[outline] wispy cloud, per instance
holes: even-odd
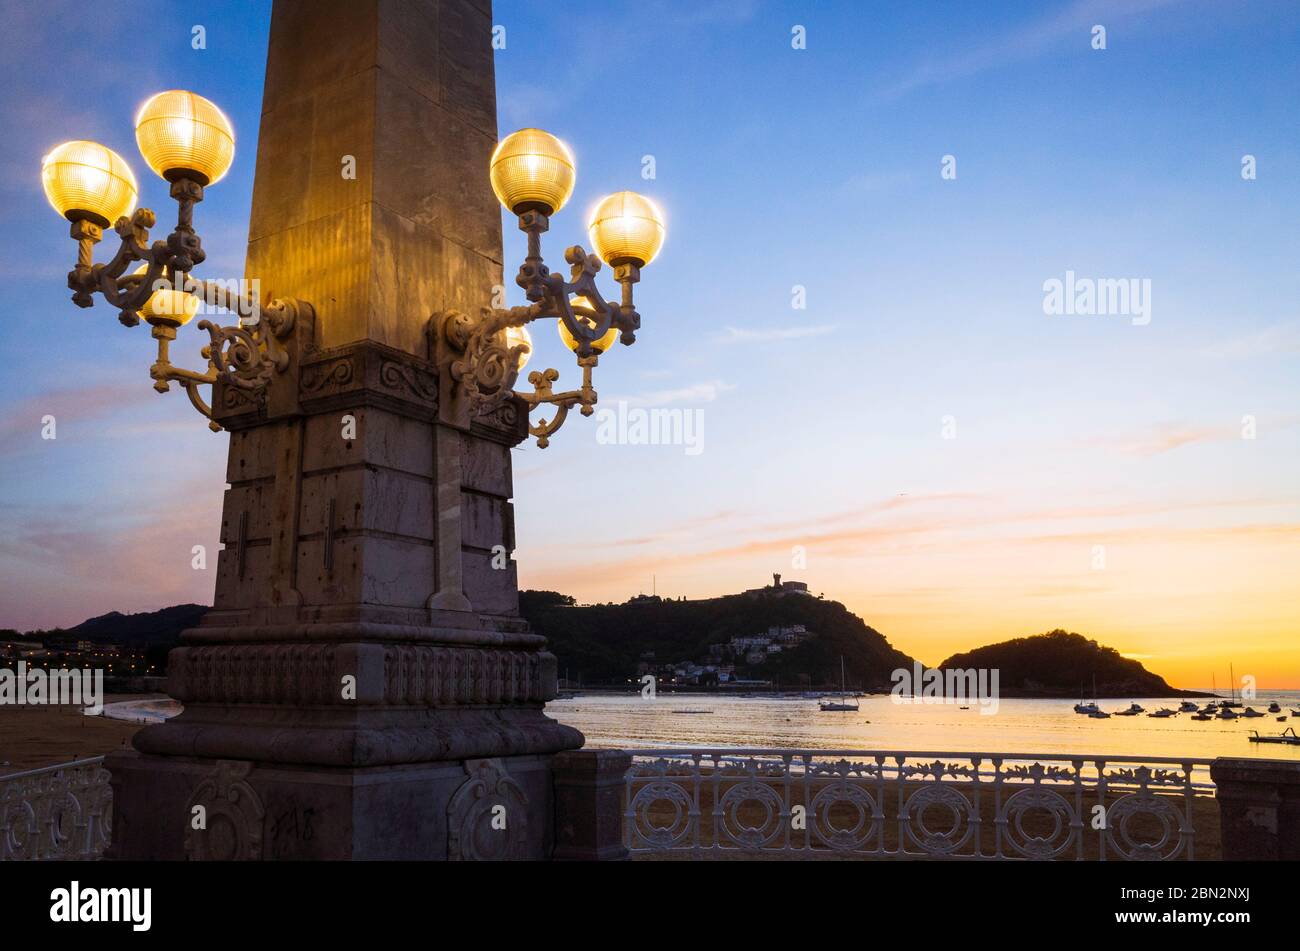
[[[221,493],[213,491],[213,477],[205,475],[175,486],[171,498],[160,497],[143,510],[102,505],[100,500],[51,507],[31,506],[12,507],[4,512],[5,532],[0,544],[0,570],[9,582],[0,591],[0,627],[30,628],[69,625],[110,610],[135,611],[150,610],[185,601],[211,603],[219,548],[218,538],[222,504]],[[193,568],[194,545],[206,548],[206,566],[201,570]]]
[[[1087,43],[1090,26],[1100,23],[1110,29],[1116,24],[1148,12],[1179,3],[1184,0],[1079,0],[1058,13],[1042,18],[1008,34],[966,46],[965,51],[926,60],[915,65],[909,73],[880,91],[880,99],[895,99],[921,88],[965,78],[1042,54],[1067,37],[1075,36],[1080,43]]]
[[[682,550],[677,533],[613,540],[600,546],[605,550],[627,548],[627,559],[601,559],[603,580],[635,580],[670,565],[675,569],[727,567],[750,556],[779,556],[784,561],[796,545],[818,556],[853,557],[922,550],[948,554],[994,550],[1002,557],[1010,551],[1065,544],[1084,549],[1098,542],[1171,543],[1181,546],[1219,544],[1232,541],[1259,543],[1288,543],[1300,536],[1300,523],[1280,521],[1246,521],[1231,525],[1167,525],[1159,518],[1170,514],[1237,509],[1243,515],[1252,508],[1292,504],[1289,500],[1247,498],[1090,505],[1034,506],[1006,509],[987,497],[963,493],[936,493],[883,499],[852,510],[835,512],[800,522],[757,524],[742,520],[753,531],[726,544],[717,544],[721,533],[712,530],[698,535],[705,545],[693,551]],[[542,572],[548,584],[582,589],[588,582],[589,565],[584,561],[575,564],[559,563]],[[1102,593],[1106,580],[1090,578],[1064,587],[1057,583],[1030,588],[1022,593],[1043,598]],[[1053,532],[1043,529],[1052,522],[1082,523],[1086,528]],[[655,551],[653,547],[659,541],[673,542],[671,554]],[[1146,519],[1143,524],[1103,525],[1117,519]],[[898,516],[887,520],[880,516],[890,513]]]
[[[109,417],[157,395],[151,388],[133,384],[106,383],[52,391],[25,399],[0,408],[0,456],[26,451],[40,444],[43,417],[54,416],[56,427]]]
[[[791,340],[828,334],[837,329],[837,325],[812,325],[762,329],[727,327],[724,333],[717,338],[719,342],[729,343],[740,342],[773,341]]]
[[[1242,439],[1241,420],[1235,420],[1231,423],[1213,424],[1168,423],[1160,424],[1144,430],[1089,440],[1090,444],[1115,449],[1124,453],[1139,456],[1153,456],[1196,444]],[[1266,430],[1288,429],[1300,422],[1300,416],[1288,415],[1267,420],[1262,428]]]
[[[632,406],[650,407],[670,405],[676,403],[703,403],[714,402],[721,394],[735,389],[735,385],[719,380],[712,380],[672,389],[661,390],[623,397],[621,400]]]
[[[1300,320],[1288,320],[1239,336],[1197,348],[1193,353],[1198,356],[1225,359],[1247,359],[1265,356],[1286,356],[1300,354]]]
[[[1200,426],[1180,424],[1165,424],[1145,431],[1107,439],[1101,442],[1126,453],[1141,456],[1157,455],[1193,444],[1226,440],[1234,435],[1234,431],[1226,426]]]

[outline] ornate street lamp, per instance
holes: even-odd
[[[167,392],[171,382],[178,382],[215,432],[221,429],[197,387],[222,381],[255,394],[264,391],[274,372],[284,369],[288,357],[277,342],[290,332],[297,314],[308,305],[294,300],[272,301],[266,306],[212,282],[191,280],[189,272],[206,258],[193,224],[194,206],[203,199],[205,187],[222,178],[234,159],[234,135],[229,121],[213,103],[193,93],[175,90],[156,94],[141,107],[135,122],[137,144],[148,165],[170,184],[170,196],[178,202],[177,225],[166,239],[150,243],[149,232],[157,220],[148,208],[135,209],[136,181],[125,161],[113,151],[94,142],[74,141],[55,147],[42,161],[42,183],[52,207],[71,222],[71,237],[78,242],[78,262],[67,278],[77,306],[93,307],[95,292],[119,310],[120,323],[133,328],[143,318],[151,327],[159,348],[150,372],[156,391]],[[172,366],[168,345],[197,312],[201,297],[216,306],[243,315],[243,326],[223,327],[202,319],[197,326],[209,333],[210,342],[201,353],[209,361],[205,373]],[[93,263],[94,248],[110,223],[121,240],[116,254],[108,264]],[[144,263],[128,273],[135,261]]]
[[[78,262],[67,278],[76,305],[91,308],[97,292],[119,311],[119,321],[130,328],[147,321],[159,348],[149,373],[159,393],[178,383],[215,432],[222,429],[197,388],[222,381],[259,400],[276,373],[285,369],[289,359],[281,344],[311,304],[291,298],[273,300],[264,305],[219,283],[192,279],[189,272],[206,258],[192,218],[206,187],[222,179],[234,159],[234,131],[216,105],[191,92],[175,90],[157,94],[144,104],[136,118],[136,141],[149,167],[170,184],[170,196],[178,202],[177,224],[167,239],[149,242],[156,215],[147,208],[135,208],[138,187],[130,169],[120,155],[97,143],[74,140],[54,148],[42,161],[42,182],[49,201],[71,224],[71,237],[78,242]],[[600,355],[610,348],[616,335],[625,346],[633,343],[641,320],[633,305],[633,287],[665,239],[663,215],[650,199],[625,190],[599,201],[587,226],[597,257],[574,245],[565,251],[571,279],[550,272],[541,255],[541,236],[574,191],[575,164],[568,146],[542,129],[523,129],[501,140],[492,156],[489,173],[495,193],[528,237],[528,252],[516,278],[531,304],[507,309],[484,307],[477,321],[455,310],[434,317],[455,357],[446,369],[461,386],[471,414],[489,415],[517,396],[530,410],[545,403],[556,407],[555,416],[528,427],[543,448],[575,404],[589,417],[598,398],[590,379]],[[551,386],[560,376],[554,368],[529,373],[532,393],[512,389],[533,348],[525,325],[540,319],[556,319],[561,340],[576,354],[583,380],[579,390],[556,393]],[[211,339],[201,352],[209,363],[203,373],[176,367],[169,360],[169,344],[197,312],[201,300],[242,316],[239,326],[220,326],[204,319],[197,324]],[[594,281],[604,258],[622,288],[621,302],[606,302]],[[121,242],[108,264],[93,263],[94,248],[110,224]]]
[[[550,216],[560,211],[573,192],[577,169],[571,152],[561,140],[542,130],[530,128],[511,133],[498,144],[490,163],[491,184],[502,205],[518,216],[519,228],[528,235],[528,252],[515,279],[531,304],[510,309],[483,307],[477,321],[458,311],[445,311],[441,317],[443,336],[461,355],[449,365],[453,378],[461,382],[477,414],[490,414],[511,398],[521,398],[530,410],[546,403],[556,408],[554,417],[528,427],[542,449],[576,404],[583,416],[590,416],[598,399],[590,378],[601,354],[610,348],[616,335],[625,346],[633,343],[641,322],[633,301],[633,287],[663,244],[665,229],[663,215],[650,199],[626,190],[600,200],[588,220],[588,234],[598,257],[575,245],[565,251],[571,279],[551,272],[541,256],[541,235],[548,230]],[[532,392],[518,392],[512,388],[532,349],[525,325],[541,319],[556,319],[561,340],[576,354],[583,380],[580,389],[557,393],[552,389],[560,374],[553,368],[529,373]],[[603,260],[611,266],[622,291],[620,302],[606,301],[594,281]]]

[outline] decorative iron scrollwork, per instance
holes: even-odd
[[[546,405],[555,406],[554,415],[529,424],[529,433],[543,449],[576,405],[583,416],[591,416],[598,399],[591,378],[602,351],[597,344],[613,329],[619,331],[618,340],[625,345],[633,344],[642,321],[633,303],[633,288],[640,278],[640,267],[632,262],[614,266],[615,279],[622,286],[622,302],[608,302],[601,293],[595,281],[603,262],[579,246],[569,246],[564,255],[570,267],[569,281],[550,271],[541,260],[540,235],[548,228],[546,216],[534,210],[520,215],[520,228],[529,234],[529,254],[515,279],[533,303],[511,308],[482,308],[477,321],[460,311],[447,311],[435,316],[436,327],[457,356],[447,369],[460,385],[475,415],[491,416],[512,398],[521,398],[530,411]],[[549,318],[560,322],[576,344],[574,350],[583,377],[579,389],[555,392],[560,373],[552,368],[528,373],[531,392],[514,389],[528,347],[508,341],[508,330]],[[583,305],[570,298],[584,299]]]
[[[255,405],[261,402],[274,375],[288,367],[288,356],[281,344],[310,305],[294,299],[273,300],[263,306],[254,298],[215,282],[192,280],[189,272],[207,258],[193,224],[194,206],[203,200],[203,184],[182,176],[171,182],[171,195],[178,203],[177,225],[165,240],[150,241],[149,231],[157,221],[154,211],[141,207],[112,225],[121,242],[109,263],[93,263],[93,247],[103,239],[103,227],[89,219],[73,220],[71,235],[78,243],[78,262],[67,277],[74,303],[83,308],[92,307],[97,293],[119,311],[119,321],[126,327],[138,327],[143,317],[150,325],[159,350],[149,372],[157,392],[168,392],[171,382],[179,385],[215,432],[223,427],[214,419],[211,403],[200,394],[199,388],[220,382],[239,391]],[[200,303],[240,315],[239,325],[221,326],[205,319],[196,325],[211,338],[200,353],[209,362],[203,372],[176,367],[170,362],[170,344]],[[156,294],[174,295],[168,299],[184,303],[184,313],[154,313],[147,309]],[[142,261],[142,268],[128,274],[129,267]]]

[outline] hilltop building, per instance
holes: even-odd
[[[762,595],[770,595],[783,596],[791,594],[810,596],[808,586],[805,582],[795,581],[782,581],[780,573],[773,573],[773,585],[747,590],[743,592],[746,596],[755,597]]]

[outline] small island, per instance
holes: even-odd
[[[1012,639],[951,656],[938,665],[944,669],[998,668],[1000,672],[1000,694],[1008,698],[1060,698],[1089,696],[1094,699],[1144,697],[1210,697],[1214,694],[1174,688],[1158,675],[1145,669],[1139,661],[1124,657],[1113,648],[1102,645],[1079,634],[1057,629],[1040,635]]]

